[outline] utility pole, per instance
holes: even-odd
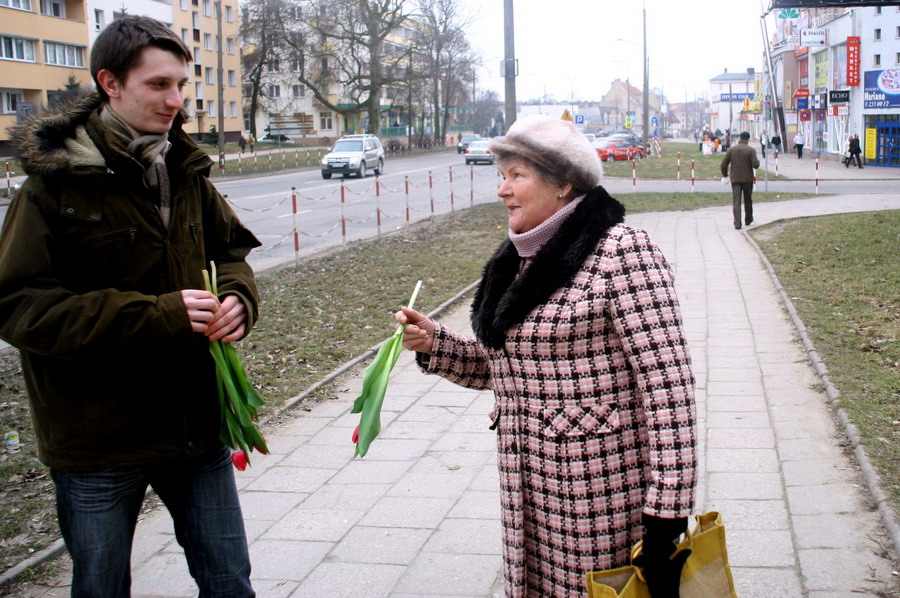
[[[647,34],[646,11],[646,7],[644,4],[643,11],[643,56],[644,64],[643,87],[643,146],[645,153],[649,154],[648,150],[649,126],[649,61],[647,49]]]
[[[217,100],[218,104],[217,108],[218,124],[218,150],[220,162],[220,167],[224,166],[225,156],[225,143],[224,110],[223,51],[224,41],[222,37],[222,13],[221,0],[216,0],[215,5],[217,24]]]
[[[515,58],[514,39],[513,0],[504,0],[504,47],[505,45],[503,75],[505,79],[505,126],[507,131],[515,121],[517,114],[517,107],[515,78],[517,74],[517,63]]]

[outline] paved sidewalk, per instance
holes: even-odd
[[[730,208],[721,207],[682,212],[633,215],[627,221],[650,232],[673,263],[696,375],[701,447],[701,480],[696,511],[721,510],[728,528],[729,550],[740,598],[895,596],[897,581],[879,543],[889,545],[860,476],[841,448],[842,441],[813,372],[773,284],[744,232],[732,229]],[[251,547],[254,583],[260,598],[502,597],[498,482],[493,433],[487,427],[492,394],[462,389],[436,377],[420,374],[406,351],[397,365],[385,402],[384,429],[365,459],[353,460],[352,432],[359,418],[347,412],[361,385],[361,371],[342,380],[335,398],[318,405],[267,436],[272,455],[254,458],[254,465],[238,476]],[[133,595],[137,598],[189,597],[197,595],[165,512],[159,509],[140,522],[135,543]],[[759,204],[754,214],[758,225],[782,218],[848,211],[900,209],[900,194],[828,197]],[[467,329],[467,304],[439,319],[459,329]],[[67,595],[68,587],[29,591],[28,595],[41,597]]]

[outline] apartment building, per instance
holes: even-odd
[[[0,0],[0,153],[9,153],[9,128],[38,108],[50,104],[70,86],[91,84],[88,53],[89,38],[86,23],[87,9],[85,0]]]
[[[111,22],[126,15],[149,16],[170,25],[192,50],[195,61],[191,66],[192,79],[187,92],[187,109],[192,119],[184,128],[201,141],[214,125],[218,131],[218,87],[220,80],[223,88],[224,128],[227,139],[235,141],[240,137],[242,124],[237,0],[131,0],[125,3],[120,0],[0,0],[0,155],[9,155],[12,151],[8,129],[25,118],[33,110],[52,104],[63,92],[75,87],[92,88],[89,51],[100,32]],[[222,47],[222,76],[218,72],[218,50]],[[220,39],[217,9],[220,5],[222,14]]]

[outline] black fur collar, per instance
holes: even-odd
[[[521,259],[511,241],[504,241],[486,265],[473,302],[471,317],[473,329],[480,342],[488,348],[498,349],[504,346],[507,329],[522,322],[533,309],[545,302],[558,289],[569,283],[595,248],[603,235],[614,225],[623,222],[625,209],[622,204],[610,196],[602,186],[597,186],[581,202],[555,235],[534,257],[528,268],[516,279]]]

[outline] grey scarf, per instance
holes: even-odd
[[[107,104],[101,109],[100,116],[101,120],[109,129],[126,147],[126,151],[145,168],[144,183],[152,190],[158,194],[160,202],[158,207],[163,224],[168,229],[171,212],[171,194],[169,178],[165,162],[165,156],[171,146],[167,134],[151,135],[142,135],[127,123]]]

